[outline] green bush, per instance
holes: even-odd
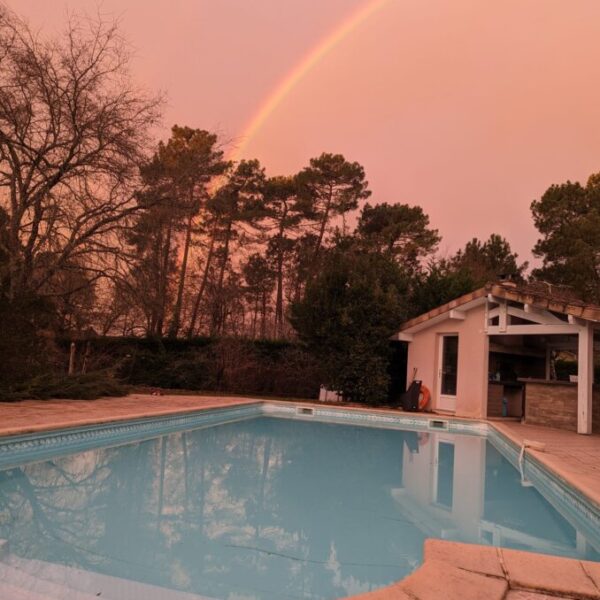
[[[171,354],[163,353],[154,353],[144,349],[124,358],[118,369],[119,375],[132,385],[142,385],[173,389],[209,389],[213,386],[209,375],[206,355],[194,350],[188,353],[180,352]]]
[[[27,380],[32,374],[42,371],[53,371],[61,358],[61,353],[54,341],[53,334],[52,309],[48,303],[34,297],[21,298],[12,302],[0,295],[0,385],[6,386]]]
[[[28,380],[0,390],[0,400],[7,401],[13,401],[27,399],[48,399],[53,398],[76,399],[94,399],[104,396],[125,396],[128,392],[128,387],[119,382],[110,372],[101,371],[69,376],[65,375],[48,373],[39,375]]]
[[[349,250],[334,252],[328,256],[319,274],[308,283],[304,298],[292,305],[291,322],[310,353],[322,364],[325,372],[323,382],[331,389],[341,391],[346,399],[356,402],[376,405],[386,402],[391,385],[389,366],[392,354],[389,340],[406,316],[406,279],[404,273],[389,257]]]
[[[76,369],[80,369],[87,343],[89,346],[87,363],[92,370],[111,370],[120,381],[132,386],[191,391],[315,398],[323,379],[322,368],[318,360],[309,354],[296,342],[226,338],[221,339],[201,338],[183,340],[128,338],[95,338],[77,343]],[[63,340],[60,345],[67,365],[70,340]]]

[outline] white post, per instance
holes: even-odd
[[[588,322],[580,328],[578,339],[578,369],[577,400],[578,404],[577,411],[577,432],[581,434],[592,434],[592,399],[594,372],[593,369],[593,338],[594,332],[590,322]]]
[[[499,315],[499,332],[506,332],[508,323],[508,307],[506,301],[502,301],[499,306],[500,310]]]
[[[480,416],[483,418],[487,418],[489,398],[489,381],[488,377],[489,373],[489,356],[490,352],[489,343],[489,337],[487,334],[483,336],[483,371],[484,375],[483,382],[483,387],[481,395],[483,399],[483,404],[480,408]],[[485,458],[484,460],[484,466],[485,464]]]

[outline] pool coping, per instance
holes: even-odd
[[[541,600],[553,598],[587,599],[592,600],[600,599],[600,563],[534,553],[525,551],[443,540],[427,539],[424,544],[424,560],[421,566],[405,578],[389,586],[370,592],[349,597],[353,600],[428,600],[432,599],[455,600]]]
[[[192,399],[190,405],[165,408],[161,409],[142,407],[131,412],[120,414],[107,414],[76,419],[70,419],[40,422],[31,422],[26,425],[6,426],[0,425],[0,440],[6,437],[26,434],[41,433],[57,430],[68,429],[140,419],[151,419],[179,414],[199,412],[232,406],[238,406],[244,404],[252,404],[264,402],[264,398],[237,397],[223,396],[199,396],[195,398],[202,404],[194,404],[193,397],[182,396],[177,399]],[[98,401],[90,400],[58,400],[39,401],[41,405],[64,402],[66,407],[71,404],[84,403],[91,405]],[[141,404],[146,399],[156,399],[156,396],[148,394],[132,394],[125,398],[139,400]],[[0,401],[0,406],[14,406],[31,401],[4,402]],[[121,398],[108,398],[118,404]],[[160,398],[171,398],[168,396],[161,396]]]

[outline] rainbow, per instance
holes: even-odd
[[[234,148],[230,156],[231,160],[238,160],[248,145],[270,116],[294,88],[311,70],[317,64],[341,42],[358,27],[386,4],[390,0],[369,0],[345,19],[330,33],[326,36],[302,59],[296,65],[276,86],[262,104],[244,129],[238,146]]]

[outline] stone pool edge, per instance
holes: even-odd
[[[426,539],[424,546],[424,562],[418,569],[403,579],[389,586],[370,592],[349,597],[353,600],[496,600],[511,599],[518,600],[550,598],[600,599],[600,563],[496,547],[433,539]]]

